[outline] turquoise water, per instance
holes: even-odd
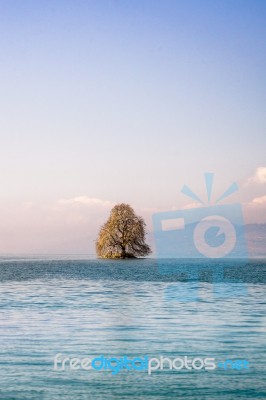
[[[173,276],[159,274],[155,259],[119,261],[14,259],[7,258],[0,261],[0,398],[4,400],[67,399],[177,399],[216,399],[221,400],[266,398],[265,384],[266,338],[265,296],[266,272],[266,261],[255,260],[245,265],[232,261],[223,266],[225,280],[213,283],[211,267],[203,261],[179,261],[180,271]],[[239,370],[217,368],[212,371],[180,371],[158,370],[150,375],[145,371],[122,371],[115,376],[111,371],[79,370],[53,371],[54,356],[58,353],[72,357],[121,356],[178,357],[214,357],[218,361],[229,359],[246,359],[250,364],[250,368]],[[198,301],[181,301],[175,297],[176,292],[186,294],[198,292]],[[200,268],[199,280],[186,281],[185,270]],[[218,286],[220,295],[215,297],[214,287]],[[177,261],[165,260],[168,266]]]

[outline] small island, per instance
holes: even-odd
[[[144,219],[136,215],[133,209],[130,205],[122,203],[114,206],[106,223],[101,228],[96,243],[96,248],[97,256],[101,258],[120,259],[143,257],[149,255],[151,252],[149,245],[145,243],[145,239],[146,233],[145,229],[146,225]]]

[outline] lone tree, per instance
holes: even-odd
[[[130,205],[122,203],[114,206],[106,223],[101,228],[97,239],[96,246],[97,255],[102,258],[134,258],[138,256],[145,256],[151,253],[151,249],[145,242],[145,238],[146,234],[145,229],[146,225],[142,217],[136,216],[134,211]]]

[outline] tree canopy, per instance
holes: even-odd
[[[133,209],[130,205],[122,203],[114,206],[106,223],[101,227],[96,244],[96,251],[98,256],[102,258],[132,258],[140,256],[145,256],[151,253],[151,249],[145,242],[146,231],[145,230],[146,225],[143,218],[136,215]]]

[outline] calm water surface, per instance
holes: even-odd
[[[173,276],[159,274],[156,261],[152,259],[119,261],[14,259],[1,259],[0,264],[0,398],[4,400],[115,399],[213,399],[221,400],[266,398],[265,384],[266,340],[265,292],[266,278],[266,261],[256,259],[244,266],[234,262],[225,268],[224,281],[217,283],[220,295],[215,296],[212,274],[207,264],[202,261],[179,261],[180,272]],[[181,357],[187,355],[193,357],[215,357],[218,361],[230,358],[248,360],[251,368],[240,371],[217,369],[213,371],[158,371],[148,375],[147,371],[122,371],[115,376],[109,371],[53,371],[53,358],[58,353],[74,357],[118,356]],[[199,280],[186,281],[184,269],[200,268]],[[180,293],[186,294],[198,292],[198,301],[183,296],[186,301],[180,301]],[[177,261],[165,260],[168,265]]]

